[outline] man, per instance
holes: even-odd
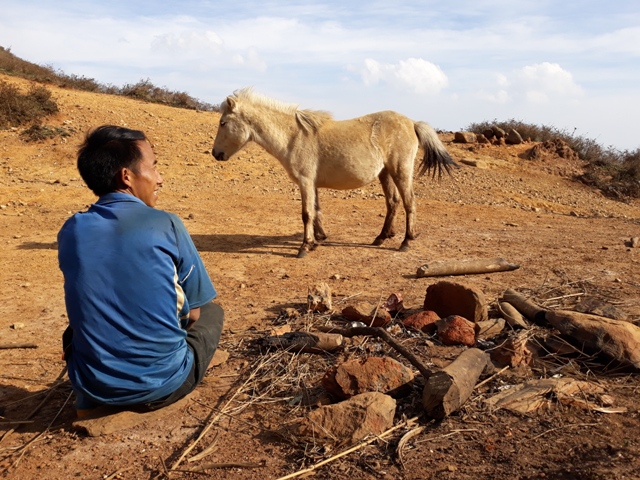
[[[59,264],[64,276],[65,300],[70,324],[63,336],[63,346],[79,415],[100,405],[124,405],[155,409],[171,404],[192,391],[202,379],[218,345],[224,317],[221,307],[211,302],[217,294],[200,257],[181,220],[175,215],[155,208],[158,191],[163,182],[152,147],[143,132],[106,124],[88,134],[78,153],[78,169],[85,183],[100,198],[85,212],[77,213],[66,222],[58,234]]]

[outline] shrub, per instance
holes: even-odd
[[[58,112],[58,107],[55,101],[51,99],[51,92],[44,87],[33,84],[27,94],[22,94],[16,86],[0,81],[0,128],[15,127],[30,123],[39,122],[44,118],[54,113]]]
[[[470,124],[465,130],[476,133],[482,133],[493,126],[497,126],[506,131],[512,128],[518,131],[523,138],[527,138],[537,142],[542,142],[559,138],[568,144],[585,164],[585,173],[577,177],[579,181],[600,189],[608,196],[619,199],[632,198],[640,198],[640,149],[633,151],[620,151],[610,146],[606,148],[600,145],[593,139],[575,135],[575,130],[570,133],[552,126],[531,124],[513,119],[500,122],[496,120]]]
[[[68,137],[76,131],[73,128],[55,127],[37,124],[34,124],[20,133],[27,142],[34,142],[41,141],[58,137]]]

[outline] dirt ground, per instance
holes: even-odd
[[[329,240],[302,260],[295,257],[302,237],[300,194],[277,162],[254,144],[226,163],[215,161],[210,153],[219,117],[217,113],[181,110],[119,97],[50,88],[61,112],[45,123],[74,131],[70,137],[27,144],[16,130],[0,131],[0,278],[5,292],[0,307],[0,344],[33,343],[38,348],[0,349],[0,471],[3,478],[37,479],[160,479],[209,424],[209,429],[171,478],[276,479],[310,466],[342,451],[345,447],[299,440],[287,433],[287,425],[304,415],[322,395],[319,381],[326,369],[344,356],[260,352],[253,343],[275,326],[290,323],[294,330],[339,320],[340,309],[354,299],[376,302],[397,291],[409,309],[421,308],[426,288],[441,278],[416,278],[416,268],[432,260],[501,257],[521,267],[515,271],[447,278],[482,290],[491,306],[506,288],[513,288],[552,308],[571,309],[579,300],[592,296],[627,313],[630,321],[640,324],[640,248],[630,248],[624,243],[640,234],[640,204],[614,201],[571,179],[583,165],[552,156],[533,161],[525,158],[532,144],[516,146],[470,146],[452,143],[453,134],[440,135],[455,160],[478,160],[477,166],[464,165],[451,177],[438,182],[425,177],[416,178],[418,238],[408,253],[397,252],[401,235],[381,247],[369,246],[383,225],[384,199],[378,184],[354,191],[320,191]],[[177,213],[184,220],[216,286],[227,319],[220,346],[231,354],[228,361],[210,372],[188,406],[169,416],[97,438],[72,429],[75,412],[68,382],[57,382],[63,368],[60,337],[66,325],[62,277],[57,264],[56,235],[64,221],[96,200],[75,171],[75,151],[86,130],[108,123],[144,130],[153,142],[164,180],[157,207]],[[402,446],[403,462],[398,459],[398,442],[406,428],[315,470],[314,478],[389,479],[530,479],[534,478],[599,479],[640,478],[640,379],[636,375],[588,370],[576,362],[556,360],[549,368],[523,367],[507,370],[476,390],[463,410],[438,423],[421,417],[422,432]],[[525,415],[487,409],[483,400],[503,387],[554,375],[587,378],[602,385],[626,413],[604,414],[551,402],[547,408]],[[435,338],[395,329],[397,336],[427,363],[440,368],[460,354],[461,347],[443,347]],[[331,286],[336,314],[319,316],[305,313],[308,289],[322,281]],[[421,382],[418,374],[412,394],[398,401],[397,422],[420,414]],[[348,355],[379,355],[390,350],[372,339]],[[185,474],[198,466],[233,462],[236,466]],[[215,443],[210,455],[191,463],[186,459]],[[289,307],[300,312],[299,318],[288,318],[281,312]],[[18,79],[0,76],[0,80],[27,85]]]

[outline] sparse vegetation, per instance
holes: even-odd
[[[640,197],[640,148],[633,151],[620,151],[611,146],[605,148],[592,139],[551,126],[530,124],[519,120],[511,119],[506,121],[486,121],[470,124],[465,130],[476,133],[482,133],[493,126],[499,127],[506,131],[513,128],[518,131],[523,138],[538,142],[542,142],[559,138],[568,144],[572,149],[586,164],[586,172],[576,178],[588,185],[598,188],[610,197],[620,199]]]
[[[135,84],[127,84],[120,88],[112,85],[104,85],[93,79],[82,76],[66,74],[49,66],[38,65],[21,59],[12,54],[10,50],[0,46],[0,72],[25,78],[38,82],[50,84],[65,88],[101,93],[127,96],[140,99],[149,102],[160,103],[175,107],[188,109],[212,111],[217,110],[217,106],[196,99],[184,92],[179,92],[154,86],[149,79],[141,80]]]
[[[40,85],[34,84],[26,94],[21,93],[16,86],[0,81],[0,128],[16,127],[32,123],[40,123],[43,118],[59,111],[55,101],[51,97],[51,91]]]
[[[46,125],[34,124],[20,133],[27,142],[34,142],[61,137],[63,138],[68,137],[75,131],[73,128],[48,126]]]

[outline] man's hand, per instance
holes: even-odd
[[[189,330],[195,323],[200,317],[200,308],[195,308],[190,310],[188,318],[188,322],[185,328],[187,330]]]

